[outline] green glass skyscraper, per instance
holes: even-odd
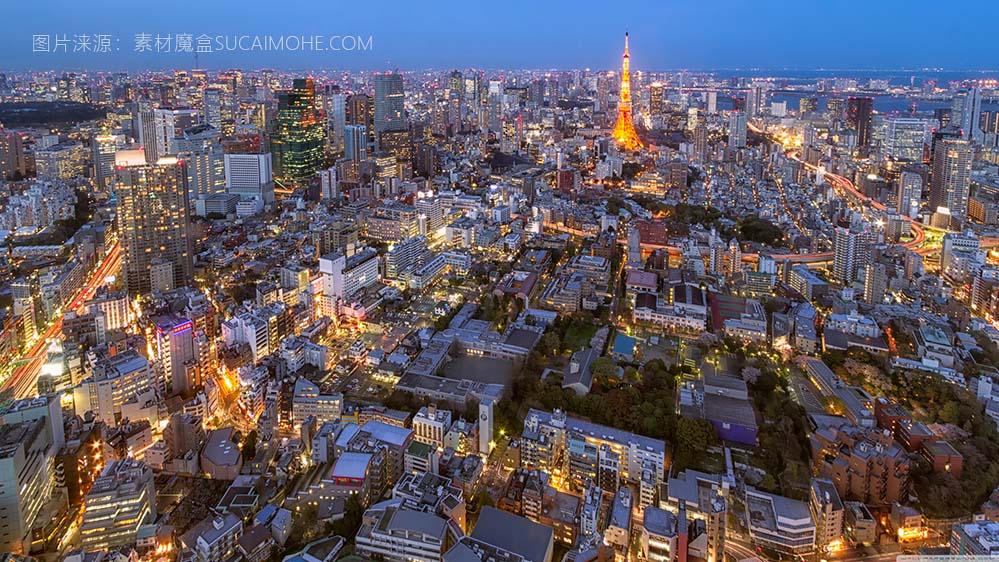
[[[275,129],[271,144],[273,159],[275,180],[286,187],[292,187],[309,182],[324,164],[325,150],[326,119],[324,113],[316,107],[315,85],[311,78],[294,79],[292,89],[279,94]]]

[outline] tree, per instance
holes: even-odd
[[[481,488],[479,492],[476,497],[477,504],[480,511],[483,506],[494,506],[494,502],[491,496],[486,488]]]
[[[352,494],[347,497],[344,517],[332,524],[331,533],[337,535],[344,537],[352,537],[356,535],[362,523],[364,509],[357,497],[357,494]]]
[[[612,377],[616,377],[617,373],[617,366],[611,358],[606,356],[603,356],[598,358],[591,363],[590,368],[594,380],[605,382],[609,381]]]
[[[741,374],[744,381],[748,384],[755,384],[759,378],[761,374],[761,370],[759,368],[748,366],[743,368]]]
[[[680,417],[677,422],[675,449],[673,462],[681,466],[687,466],[694,461],[716,442],[716,437],[714,428],[707,420],[694,418]]]
[[[242,448],[242,457],[244,461],[249,461],[255,458],[256,454],[256,448],[258,437],[257,430],[251,430],[243,441]]]
[[[549,355],[556,355],[560,352],[561,346],[561,340],[558,334],[553,331],[548,331],[544,336],[542,340],[543,347]]]

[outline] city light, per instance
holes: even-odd
[[[344,42],[290,30],[269,50],[241,49],[240,35],[211,35],[218,10],[158,10],[155,29],[141,28],[152,6],[13,2],[0,21],[48,23],[0,53],[0,228],[6,250],[0,264],[0,488],[6,500],[0,551],[48,560],[123,554],[142,561],[254,559],[564,560],[879,562],[933,545],[941,555],[981,555],[999,541],[999,439],[995,430],[999,352],[999,82],[984,35],[907,44],[884,29],[954,28],[955,13],[993,21],[992,4],[908,11],[902,24],[888,11],[796,4],[793,18],[771,5],[735,10],[689,2],[610,7],[583,0],[574,4],[424,6],[432,27],[400,5],[246,4],[237,13],[248,24],[334,21],[336,38],[364,39],[364,50],[324,50]],[[835,29],[837,41],[781,41]]]

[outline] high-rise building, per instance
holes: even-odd
[[[707,152],[708,146],[707,137],[707,126],[703,123],[698,123],[694,130],[693,138],[694,150],[694,162],[700,164],[706,163],[707,159]]]
[[[198,353],[198,343],[193,322],[189,319],[170,314],[154,318],[157,358],[166,371],[167,378],[171,383],[171,391],[175,394],[187,394],[201,385],[197,367]]]
[[[706,112],[709,114],[713,114],[717,113],[717,91],[712,90],[705,92],[705,102]]]
[[[676,473],[671,472],[666,484],[665,493],[659,500],[659,507],[678,514],[685,514],[693,521],[703,522],[706,537],[705,561],[710,562],[722,562],[724,557],[728,510],[728,499],[732,483],[723,475],[706,473],[690,469]]]
[[[374,76],[374,130],[377,136],[386,131],[398,131],[407,129],[405,117],[405,95],[402,75],[393,72]]]
[[[661,83],[655,82],[650,85],[649,96],[649,112],[651,116],[661,115],[663,113],[664,105],[664,92],[665,86]]]
[[[365,248],[348,257],[341,253],[330,254],[320,257],[320,271],[323,283],[323,298],[330,298],[334,300],[347,300],[366,288],[371,286],[378,282],[379,262],[376,251],[372,248]]]
[[[745,112],[741,111],[733,111],[729,116],[729,144],[730,148],[742,148],[746,147],[747,141],[747,116]]]
[[[857,132],[857,147],[866,147],[870,145],[872,130],[873,98],[867,97],[852,97],[848,98],[846,122],[848,127]]]
[[[142,462],[127,458],[113,461],[106,466],[87,494],[80,531],[83,548],[88,551],[107,550],[135,543],[139,527],[156,519],[155,495],[152,470]]]
[[[326,140],[326,117],[324,112],[317,109],[315,86],[311,78],[294,79],[292,89],[279,94],[275,130],[270,144],[273,155],[274,173],[277,182],[283,185],[297,185],[309,182],[324,164]]]
[[[752,120],[761,115],[766,104],[766,92],[764,84],[754,82],[749,87],[746,94],[746,99],[745,112],[748,120]]]
[[[55,452],[51,450],[52,443],[45,428],[47,420],[38,419],[17,423],[0,423],[0,520],[4,521],[0,528],[0,549],[6,552],[28,554],[32,540],[31,532],[38,522],[43,507],[49,499],[54,483],[52,471]],[[57,421],[61,424],[61,416]]]
[[[327,109],[328,126],[331,138],[330,142],[333,152],[338,153],[344,151],[344,128],[347,124],[346,119],[346,95],[339,93],[331,93],[326,97]]]
[[[799,99],[799,114],[804,115],[811,112],[816,112],[818,109],[818,98],[813,96],[809,97],[803,97]]]
[[[156,127],[155,110],[158,105],[154,100],[142,99],[135,103],[133,118],[133,128],[137,140],[145,152],[146,159],[151,163],[156,161],[158,152],[156,140]]]
[[[925,119],[905,117],[890,117],[886,119],[885,146],[885,155],[896,160],[919,162],[923,160],[924,147],[929,129]]]
[[[940,207],[948,208],[952,215],[964,216],[967,212],[969,191],[974,150],[968,140],[944,139],[935,142],[932,164],[932,175],[930,191],[930,208],[934,211]]]
[[[845,99],[837,97],[827,98],[827,110],[833,120],[839,120],[843,119],[846,107]]]
[[[845,285],[851,285],[857,278],[858,270],[866,264],[869,252],[870,234],[867,230],[860,231],[842,226],[835,228],[833,240],[833,279]]]
[[[339,420],[343,407],[343,395],[338,393],[322,393],[317,385],[300,376],[295,383],[292,404],[292,422],[295,427],[302,427],[309,417],[316,419],[317,426],[330,421]]]
[[[915,217],[921,205],[922,197],[923,180],[921,175],[915,172],[906,170],[901,173],[897,181],[897,204],[896,208],[898,212],[911,218]]]
[[[154,145],[154,161],[168,155],[177,155],[177,148],[175,139],[182,138],[184,130],[194,126],[200,122],[200,113],[196,110],[188,108],[158,108],[153,111],[155,140]]]
[[[452,412],[448,410],[440,410],[434,405],[422,407],[414,417],[412,421],[412,426],[415,440],[432,446],[439,449],[443,449],[444,437],[445,434],[451,426],[452,416]]]
[[[364,126],[369,136],[369,141],[373,136],[373,129],[374,107],[372,99],[367,95],[362,93],[358,93],[347,97],[345,115],[347,125],[357,125]]]
[[[216,87],[204,89],[203,99],[204,113],[204,121],[217,130],[222,130],[223,96],[223,89]]]
[[[982,92],[978,87],[969,89],[963,99],[963,107],[961,113],[960,127],[964,138],[969,140],[974,143],[981,144],[984,138],[984,134],[979,125],[980,121],[982,100]]]
[[[864,266],[864,281],[863,292],[864,302],[871,304],[881,304],[884,299],[888,281],[886,265],[878,263],[869,263]]]
[[[323,199],[337,199],[340,197],[339,182],[336,167],[332,167],[318,172],[320,179],[320,197]]]
[[[634,127],[632,111],[632,103],[630,87],[630,58],[628,42],[628,34],[625,33],[625,47],[622,62],[622,69],[617,118],[612,134],[620,147],[627,150],[635,150],[642,147],[642,143],[637,134]]]
[[[200,197],[225,192],[225,171],[223,150],[220,140],[220,131],[209,124],[205,123],[184,130],[180,138],[175,139],[175,146],[178,157],[184,160],[188,174],[188,183],[189,197],[193,201]]]
[[[272,167],[272,156],[270,152],[241,152],[225,153],[224,158],[225,186],[228,193],[238,195],[242,198],[257,199],[266,204],[274,201],[274,185]]]
[[[190,223],[187,168],[185,162],[174,157],[166,157],[158,160],[156,164],[146,164],[142,151],[119,151],[116,157],[117,172],[116,189],[118,201],[119,233],[122,243],[124,260],[123,265],[126,289],[130,295],[148,294],[153,288],[151,272],[154,258],[170,265],[173,287],[187,286],[193,275],[192,248],[189,230]]]
[[[344,149],[345,157],[354,162],[359,162],[367,159],[367,151],[368,137],[365,125],[347,125],[344,129],[344,134],[345,142]]]
[[[92,141],[94,174],[97,187],[102,190],[108,190],[113,183],[115,171],[115,155],[117,151],[124,143],[124,136],[105,134],[95,136]],[[0,154],[0,177],[4,176],[2,170],[2,154]],[[4,141],[0,139],[0,145]],[[0,148],[0,153],[4,149]]]
[[[28,153],[25,141],[22,135],[19,131],[4,130],[0,127],[0,179],[6,179],[23,178],[29,176],[29,162]]]

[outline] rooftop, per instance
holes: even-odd
[[[486,505],[482,510],[471,537],[486,543],[523,556],[526,561],[533,562],[549,562],[553,545],[553,539],[554,533],[552,528],[533,522],[527,519]]]
[[[627,431],[600,425],[586,420],[565,416],[565,429],[596,439],[613,442],[625,445],[642,447],[647,451],[665,455],[665,442],[660,440],[632,433]],[[527,421],[533,417],[541,424],[551,424],[553,413],[531,408],[527,415]],[[532,434],[531,430],[526,425],[522,435],[531,439],[536,439],[537,435]]]
[[[237,444],[232,441],[232,437],[235,431],[232,427],[215,430],[210,433],[202,450],[201,454],[203,458],[218,466],[229,466],[237,464],[241,461],[241,453]]]
[[[344,452],[336,461],[329,476],[334,480],[341,478],[359,480],[363,480],[367,475],[369,465],[371,461],[372,455],[367,453]]]

